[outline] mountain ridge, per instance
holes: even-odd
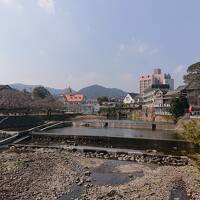
[[[120,89],[116,88],[107,88],[103,86],[96,84],[93,85],[89,86],[83,88],[78,91],[79,93],[83,94],[88,98],[96,98],[102,96],[113,97],[119,96],[117,97],[121,96],[124,96],[128,93]]]
[[[128,92],[122,90],[117,88],[109,88],[96,84],[95,84],[83,88],[78,91],[71,90],[74,92],[72,93],[80,93],[82,94],[88,98],[97,98],[101,96],[116,97],[116,96],[120,97],[125,96]],[[15,83],[13,84],[9,84],[9,86],[20,91],[24,91],[25,90],[28,92],[32,92],[32,91],[35,87],[42,86],[40,85],[30,85],[19,83]],[[67,92],[67,88],[65,89],[59,89],[43,86],[53,95],[58,96],[66,93]]]

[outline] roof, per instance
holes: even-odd
[[[186,85],[182,85],[178,87],[177,88],[176,90],[178,91],[181,91],[185,89],[186,87]]]
[[[139,94],[135,93],[128,93],[128,95],[129,95],[133,98],[134,98]]]
[[[200,90],[200,80],[194,80],[190,82],[185,88],[187,90]]]
[[[167,92],[166,95],[167,96],[174,96],[180,93],[180,91],[178,90],[171,90]]]
[[[0,90],[8,89],[12,90],[12,88],[8,85],[0,85]]]
[[[154,84],[152,85],[145,90],[144,89],[144,93],[145,93],[155,90],[159,89],[164,92],[169,90],[169,85],[167,84]]]
[[[65,101],[73,103],[79,103],[83,101],[84,101],[85,97],[84,99],[84,95],[80,94],[76,94],[74,95],[66,95],[64,96],[65,100]]]
[[[155,94],[160,91],[164,94],[165,94],[169,91],[165,89],[156,88],[155,90]]]
[[[138,99],[140,98],[143,98],[141,94],[138,94],[134,97]]]
[[[71,95],[73,93],[71,88],[70,85],[67,89],[66,93],[67,95]]]

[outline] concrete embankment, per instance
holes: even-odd
[[[4,116],[0,116],[0,130],[7,129],[26,129],[35,127],[42,124],[46,121],[69,121],[75,117],[77,115],[72,113],[73,114],[53,114],[49,116],[50,115],[45,114],[41,114],[25,115],[14,115]]]
[[[6,118],[2,116],[0,116],[0,120],[6,119],[0,124],[0,129],[15,129],[28,128],[37,126],[43,123],[44,121],[36,116],[33,116],[25,115],[23,116],[7,116]]]
[[[21,131],[17,132],[11,136],[9,136],[0,140],[0,146],[3,145],[5,145],[13,142],[15,143],[22,142],[24,140],[30,139],[31,137],[31,133],[36,131],[40,132],[45,131],[52,129],[67,127],[72,126],[72,122],[68,121],[64,121],[66,122],[48,122],[38,126],[28,129],[24,131]]]
[[[156,139],[134,138],[116,137],[94,136],[70,135],[56,135],[45,133],[33,133],[32,136],[32,142],[42,142],[46,144],[60,144],[58,143],[67,144],[88,145],[92,146],[101,147],[106,147],[134,149],[142,150],[151,149],[155,149],[158,151],[169,153],[178,154],[182,154],[182,151],[190,153],[197,152],[199,152],[199,146],[189,142],[182,140],[162,140]]]
[[[135,129],[140,129],[157,130],[175,130],[176,125],[173,123],[155,122],[138,121],[124,120],[83,120],[81,121],[74,121],[74,126],[84,126],[98,128],[116,128]]]
[[[41,132],[47,131],[52,129],[61,128],[73,126],[72,122],[70,121],[66,121],[62,122],[58,122],[51,125],[45,127],[39,130]]]

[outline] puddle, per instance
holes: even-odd
[[[142,170],[131,172],[133,173],[121,173],[116,171],[115,167],[119,166],[120,165],[126,165],[131,163],[132,165],[132,162],[125,161],[111,160],[106,160],[103,164],[91,171],[92,172],[90,177],[92,185],[100,185],[98,186],[105,185],[111,185],[111,186],[123,184],[136,179],[136,178],[144,176],[144,174]],[[70,189],[70,190],[63,194],[58,200],[72,200],[80,198],[80,197],[84,191],[84,186],[77,186],[75,183]]]
[[[70,190],[66,192],[59,198],[57,199],[59,200],[72,200],[80,198],[80,197],[83,192],[83,187],[75,185],[73,186],[69,189]]]
[[[93,184],[98,185],[118,185],[126,183],[139,177],[141,177],[144,175],[142,170],[140,171],[136,171],[132,173],[128,174],[129,173],[123,173],[117,172],[114,170],[116,166],[123,165],[124,165],[130,162],[111,160],[105,161],[102,165],[92,171],[91,178]]]
[[[174,185],[171,191],[170,195],[169,200],[173,200],[177,199],[184,200],[189,200],[188,196],[187,195],[185,184],[185,182],[184,181],[180,179],[180,180],[175,181],[174,184]]]

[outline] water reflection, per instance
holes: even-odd
[[[160,131],[142,130],[130,129],[110,128],[96,128],[76,127],[67,127],[69,128],[64,128],[54,129],[47,132],[48,134],[63,135],[73,135],[92,136],[97,136],[116,137],[133,138],[137,138],[156,139],[172,139],[181,140],[183,139],[180,135],[175,132],[171,131]]]

